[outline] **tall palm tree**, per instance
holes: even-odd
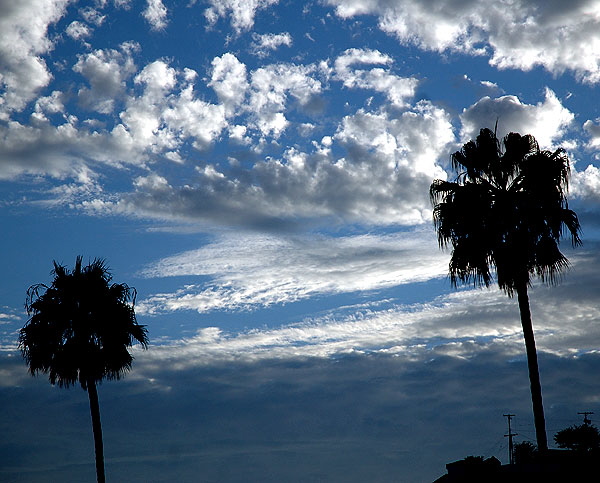
[[[88,392],[95,447],[97,482],[105,482],[102,434],[97,389],[97,384],[104,379],[119,379],[131,369],[133,357],[127,349],[137,341],[146,349],[148,342],[146,327],[137,324],[134,309],[136,291],[124,284],[111,283],[112,277],[103,260],[97,259],[82,268],[82,257],[77,257],[75,266],[72,272],[54,261],[53,280],[51,285],[39,284],[33,285],[28,289],[25,306],[30,319],[20,331],[19,340],[20,349],[32,375],[39,373],[48,374],[51,384],[66,388],[77,383]]]
[[[503,140],[504,150],[495,133],[488,129],[482,129],[476,139],[467,143],[451,156],[452,166],[457,175],[454,181],[435,180],[429,189],[440,248],[452,246],[449,274],[453,285],[472,282],[476,286],[490,286],[494,270],[499,287],[510,297],[517,295],[526,349],[537,443],[540,452],[548,449],[537,356],[528,295],[532,277],[536,276],[551,284],[556,283],[560,275],[568,266],[568,261],[558,248],[559,241],[566,227],[573,246],[581,245],[579,220],[576,213],[569,209],[566,196],[570,171],[569,161],[563,149],[542,152],[533,136],[510,133]]]

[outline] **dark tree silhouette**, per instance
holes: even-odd
[[[517,295],[526,348],[537,442],[540,452],[547,450],[547,440],[537,357],[528,296],[532,276],[537,276],[551,284],[557,282],[559,276],[568,266],[568,261],[557,247],[565,226],[574,246],[581,244],[579,218],[568,206],[566,195],[570,170],[568,158],[562,148],[553,152],[540,150],[534,136],[511,133],[503,139],[504,151],[494,132],[488,129],[482,129],[476,139],[467,143],[451,156],[452,166],[457,175],[454,181],[435,180],[430,187],[430,195],[433,206],[434,223],[437,230],[440,247],[452,246],[449,274],[453,285],[472,282],[476,286],[489,286],[492,282],[492,273],[495,269],[498,286],[510,297]]]
[[[565,448],[580,452],[587,453],[600,450],[600,433],[597,427],[591,424],[584,424],[577,426],[577,425],[566,428],[556,433],[554,439],[555,443],[561,448]]]
[[[532,443],[528,441],[518,443],[514,445],[513,455],[515,464],[525,464],[534,462],[536,459],[538,454],[537,447]]]
[[[105,482],[102,434],[97,389],[97,384],[104,379],[119,379],[131,369],[133,358],[127,349],[137,341],[146,349],[148,341],[146,328],[137,323],[134,310],[135,290],[124,284],[111,283],[112,277],[103,260],[97,259],[82,268],[82,258],[78,256],[72,272],[54,261],[53,280],[51,285],[37,284],[28,288],[25,306],[30,319],[20,331],[19,346],[32,375],[39,373],[48,374],[51,384],[66,387],[79,383],[88,393],[89,398],[96,457],[97,482]]]

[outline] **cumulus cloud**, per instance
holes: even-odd
[[[218,105],[198,98],[194,88],[198,78],[197,73],[190,69],[176,70],[165,60],[158,60],[149,64],[134,77],[134,83],[142,88],[142,94],[127,98],[125,110],[120,113],[122,124],[116,127],[140,150],[173,156],[177,154],[175,150],[189,139],[197,149],[204,149],[216,140],[227,129],[235,139],[241,136],[233,117],[241,115],[248,115],[247,128],[259,133],[260,137],[279,137],[290,123],[284,115],[290,98],[302,106],[311,101],[322,89],[320,81],[314,78],[315,65],[273,64],[253,70],[248,77],[245,65],[232,54],[228,53],[213,59],[208,86],[214,90],[219,100]]]
[[[225,131],[235,140],[246,144],[256,132],[262,140],[267,136],[279,137],[289,123],[284,114],[291,99],[301,108],[322,91],[320,80],[313,78],[317,70],[315,65],[273,64],[258,68],[248,76],[245,65],[229,52],[213,59],[207,86],[212,87],[219,99],[218,103],[207,102],[198,95],[196,84],[203,81],[192,68],[175,69],[164,59],[154,60],[138,71],[133,58],[139,50],[138,44],[126,41],[116,49],[99,49],[79,55],[72,69],[86,80],[77,92],[78,106],[96,114],[82,120],[68,113],[65,95],[58,90],[37,99],[30,122],[10,122],[0,128],[0,134],[5,141],[0,151],[2,177],[13,177],[23,173],[46,173],[52,176],[63,176],[75,164],[84,164],[90,161],[107,161],[113,164],[146,162],[153,156],[160,156],[178,162],[184,161],[179,150],[186,142],[200,150],[206,149]],[[112,115],[121,121],[112,126],[97,114]],[[235,116],[246,116],[235,122]],[[55,115],[61,115],[58,122]]]
[[[384,64],[389,66],[393,61],[391,57],[376,50],[352,48],[347,50],[334,61],[335,78],[342,81],[345,87],[354,88],[371,89],[384,94],[393,105],[400,107],[405,106],[407,100],[413,97],[419,80],[413,78],[404,78],[397,76],[382,68],[361,69],[353,68],[355,66]]]
[[[251,28],[254,24],[254,19],[258,10],[265,9],[273,5],[277,4],[280,0],[251,0],[247,1],[233,0],[209,0],[210,7],[205,10],[204,15],[210,25],[214,25],[220,18],[231,16],[231,25],[238,34]]]
[[[592,120],[588,120],[583,124],[583,128],[589,137],[588,148],[596,150],[600,147],[600,118],[598,118],[593,121]]]
[[[247,70],[245,64],[239,61],[236,56],[230,53],[226,53],[219,57],[215,57],[211,62],[212,67],[211,78],[208,86],[213,88],[218,97],[220,102],[224,107],[227,113],[231,115],[235,113],[244,101],[249,86],[247,78]]]
[[[12,112],[22,110],[37,94],[44,87],[48,85],[52,77],[42,56],[53,49],[53,44],[47,36],[48,27],[56,22],[64,15],[68,0],[26,0],[15,2],[5,0],[0,3],[0,30],[2,34],[0,38],[0,120],[7,120]]]
[[[226,126],[224,105],[212,104],[198,99],[193,92],[196,73],[188,69],[177,71],[162,60],[151,62],[135,75],[132,53],[138,47],[128,42],[119,49],[97,50],[79,56],[73,69],[88,81],[90,87],[81,87],[77,95],[81,106],[101,114],[113,114],[118,106],[124,107],[119,114],[120,121],[109,130],[104,122],[94,118],[82,120],[66,111],[64,95],[59,90],[37,99],[29,122],[11,121],[0,127],[0,177],[4,179],[13,178],[23,174],[46,174],[56,178],[77,177],[83,166],[88,164],[105,163],[115,166],[145,164],[153,155],[162,155],[171,160],[182,161],[176,148],[188,141],[201,150],[214,140]],[[135,92],[128,89],[128,82],[133,82]]]
[[[191,284],[175,293],[155,295],[138,303],[138,310],[144,313],[155,313],[178,310],[195,310],[203,313],[218,309],[231,310],[251,310],[258,307],[287,303],[317,295],[374,290],[412,282],[424,281],[443,275],[447,268],[447,257],[437,249],[437,243],[431,229],[382,236],[368,235],[331,238],[287,237],[280,237],[252,234],[226,236],[200,249],[166,258],[146,268],[142,274],[147,277],[192,277],[209,276],[213,280],[206,285]],[[166,180],[152,180],[155,189],[166,189]]]
[[[131,143],[138,151],[158,154],[171,153],[177,157],[177,148],[189,138],[197,149],[202,149],[212,142],[226,126],[224,105],[212,104],[197,98],[194,93],[194,83],[197,77],[195,71],[188,69],[179,72],[161,59],[147,65],[135,77],[133,82],[142,88],[142,94],[128,98],[125,110],[120,113],[121,123],[113,130],[114,134],[123,137],[122,142]]]
[[[65,96],[61,91],[53,91],[50,95],[39,97],[35,102],[33,118],[37,120],[47,120],[46,114],[64,113],[65,109],[63,100]]]
[[[142,15],[149,24],[152,30],[163,30],[167,25],[167,16],[168,12],[162,1],[163,0],[147,0],[147,5],[142,14]]]
[[[264,136],[279,137],[289,124],[285,116],[287,102],[290,97],[296,100],[301,106],[307,104],[322,91],[322,83],[313,76],[318,67],[311,65],[302,65],[283,63],[279,63],[258,68],[251,73],[251,90],[248,105],[248,110],[251,114],[252,124]]]
[[[531,134],[536,138],[542,149],[547,149],[551,147],[564,135],[574,118],[574,114],[564,107],[552,90],[545,88],[545,99],[534,105],[522,103],[516,96],[504,96],[493,99],[486,96],[464,110],[460,117],[462,123],[461,136],[463,142],[475,138],[480,129],[486,127],[493,129],[498,120],[498,137],[502,138],[509,132],[518,132],[522,134]]]
[[[24,173],[44,174],[48,173],[57,177],[61,177],[70,171],[73,159],[66,159],[64,148],[68,145],[74,145],[78,130],[71,123],[75,121],[71,118],[71,122],[65,122],[56,127],[46,123],[40,126],[27,126],[17,122],[11,122],[8,126],[0,128],[0,138],[2,142],[2,147],[0,155],[0,178],[5,179],[13,178]],[[38,152],[44,155],[38,156]]]
[[[260,58],[266,57],[273,51],[284,45],[288,47],[292,46],[292,36],[287,32],[276,34],[262,34],[252,33],[253,41],[250,47],[252,53]]]
[[[307,63],[277,62],[250,69],[231,52],[213,58],[205,77],[190,68],[180,68],[168,58],[157,59],[137,68],[135,62],[138,44],[126,43],[115,49],[96,49],[80,54],[72,70],[81,75],[77,93],[78,107],[87,109],[89,120],[69,115],[66,97],[56,90],[35,100],[30,124],[21,119],[0,128],[5,143],[0,150],[1,176],[8,178],[27,173],[77,177],[83,165],[102,162],[117,166],[127,164],[153,168],[151,172],[132,174],[134,193],[125,194],[119,204],[106,203],[106,198],[88,200],[87,204],[127,214],[274,229],[296,227],[305,222],[356,222],[368,225],[416,225],[430,220],[430,205],[426,195],[432,179],[446,177],[439,163],[455,140],[450,117],[444,109],[425,101],[410,105],[420,81],[395,75],[393,57],[378,50],[359,47],[345,50],[333,59]],[[544,148],[560,140],[575,117],[548,88],[543,101],[525,105],[516,96],[484,97],[462,112],[461,141],[475,136],[482,126],[493,126],[498,118],[501,135],[508,130],[534,134]],[[328,118],[321,122],[311,118],[312,106],[336,86],[386,95],[387,105],[362,109],[339,119]],[[245,151],[224,159],[202,160],[194,166],[187,162],[191,147],[204,152],[225,137]],[[176,182],[162,162],[166,160],[187,166],[186,183]],[[286,44],[289,35],[253,37],[264,47]],[[97,10],[78,12],[94,26],[104,21]],[[141,181],[145,178],[166,180],[161,189]],[[227,15],[238,7],[221,2],[222,14]],[[268,156],[252,164],[238,159],[254,159],[268,151]],[[253,12],[269,5],[258,2],[247,7]],[[217,99],[208,100],[204,90],[211,87]],[[289,142],[294,133],[302,133],[307,139]],[[500,89],[494,83],[486,82],[486,89]],[[586,122],[585,128],[593,133],[593,125]]]
[[[51,109],[60,109],[60,103],[48,104],[60,99],[51,100],[43,99],[38,106],[40,110],[34,113],[35,122],[29,125],[13,121],[4,126],[0,126],[0,179],[13,179],[25,174],[40,175],[48,175],[61,180],[71,177],[76,177],[89,159],[116,166],[122,163],[137,163],[143,161],[143,156],[117,129],[115,133],[99,132],[87,127],[74,116],[69,115],[56,125],[51,124],[44,113]]]
[[[92,31],[89,26],[84,23],[77,21],[73,21],[67,28],[65,32],[70,37],[75,40],[83,40],[87,38],[91,35]]]
[[[120,113],[124,133],[139,150],[147,149],[157,151],[176,147],[176,141],[172,134],[162,122],[163,113],[168,107],[171,90],[175,87],[177,80],[177,72],[164,61],[158,60],[147,65],[134,77],[134,82],[143,89],[142,95],[131,97],[127,100],[126,109]]]
[[[78,92],[79,101],[83,107],[105,114],[112,113],[116,102],[124,97],[126,82],[136,71],[136,67],[132,55],[139,47],[135,44],[127,43],[121,45],[119,50],[112,49],[98,50],[79,55],[77,63],[73,66],[73,70],[82,75],[91,87],[81,87]]]
[[[317,146],[313,152],[304,152],[294,148],[287,149],[281,159],[267,158],[248,167],[233,165],[227,169],[210,165],[198,170],[194,184],[162,190],[141,189],[122,200],[116,209],[145,216],[163,217],[223,224],[236,224],[256,228],[287,229],[302,221],[357,222],[369,225],[420,224],[431,219],[428,189],[432,179],[446,176],[436,162],[455,138],[446,112],[426,102],[420,102],[415,108],[395,117],[385,112],[373,113],[362,111],[344,118],[333,138],[327,136],[325,144]],[[332,141],[347,154],[342,157],[333,155]]]
[[[597,203],[600,199],[600,169],[591,163],[583,170],[574,171],[572,174],[570,184],[570,191],[574,196]]]
[[[579,1],[573,3],[517,0],[513,2],[469,0],[451,3],[441,0],[424,3],[416,0],[399,0],[392,2],[385,0],[375,0],[367,2],[355,0],[327,0],[327,4],[335,7],[338,16],[348,18],[360,15],[374,15],[378,17],[380,29],[396,37],[402,44],[412,44],[424,49],[438,51],[454,50],[474,55],[488,55],[490,64],[502,68],[517,68],[528,71],[536,66],[542,66],[549,71],[559,74],[567,70],[573,71],[582,81],[594,83],[600,81],[600,57],[597,46],[600,41],[600,19],[598,7],[595,2]]]

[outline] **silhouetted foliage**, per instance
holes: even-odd
[[[515,444],[513,452],[515,464],[523,464],[532,463],[537,460],[538,455],[538,451],[536,445],[528,441],[526,441]]]
[[[471,465],[475,465],[483,463],[484,459],[484,457],[483,456],[479,456],[469,455],[462,460],[460,461],[464,464]]]
[[[89,396],[96,455],[96,466],[98,482],[104,482],[103,446],[96,384],[105,379],[119,379],[131,369],[133,358],[127,349],[137,341],[146,349],[148,341],[146,328],[137,323],[134,310],[135,290],[124,284],[111,283],[112,277],[103,260],[97,259],[82,268],[82,257],[77,257],[75,268],[71,271],[54,262],[53,279],[51,286],[43,284],[32,285],[28,290],[25,306],[30,319],[20,331],[19,340],[20,349],[32,375],[47,373],[51,383],[66,387],[79,383]]]
[[[597,427],[591,424],[584,424],[580,425],[574,425],[557,432],[554,437],[554,440],[558,447],[581,452],[590,452],[600,450],[600,433]]]
[[[580,244],[580,225],[576,214],[568,208],[566,194],[570,170],[568,158],[563,150],[541,151],[533,136],[510,133],[503,140],[504,150],[494,132],[483,128],[475,141],[470,141],[452,155],[452,167],[456,173],[454,181],[434,180],[430,188],[434,220],[440,247],[451,245],[452,250],[449,272],[452,285],[471,282],[476,286],[490,286],[494,270],[499,287],[511,297],[517,293],[526,347],[537,441],[540,451],[547,451],[547,441],[537,358],[527,291],[533,275],[549,283],[556,282],[561,272],[568,267],[568,262],[557,246],[565,227],[574,246]]]

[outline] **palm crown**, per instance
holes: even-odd
[[[49,374],[50,383],[68,387],[79,381],[83,388],[87,389],[88,384],[106,379],[120,379],[131,367],[133,358],[127,349],[136,341],[147,347],[147,332],[144,326],[137,324],[132,302],[135,298],[135,290],[124,284],[111,283],[112,278],[103,260],[96,259],[89,265],[82,268],[82,258],[78,257],[73,272],[54,262],[54,279],[51,285],[38,284],[30,287],[27,293],[26,307],[30,320],[20,333],[19,343],[31,373],[43,372]]]
[[[434,208],[434,220],[440,245],[444,247],[451,243],[453,250],[449,270],[452,283],[472,281],[476,285],[489,286],[492,280],[491,272],[495,268],[498,286],[511,296],[520,284],[530,285],[531,274],[553,284],[558,276],[569,264],[557,246],[566,226],[574,246],[580,244],[580,226],[576,214],[567,207],[566,192],[568,188],[569,162],[564,150],[542,151],[533,136],[511,133],[504,138],[504,153],[494,132],[488,129],[482,129],[477,139],[464,145],[462,149],[452,155],[452,167],[458,173],[455,181],[434,180],[429,191]]]

